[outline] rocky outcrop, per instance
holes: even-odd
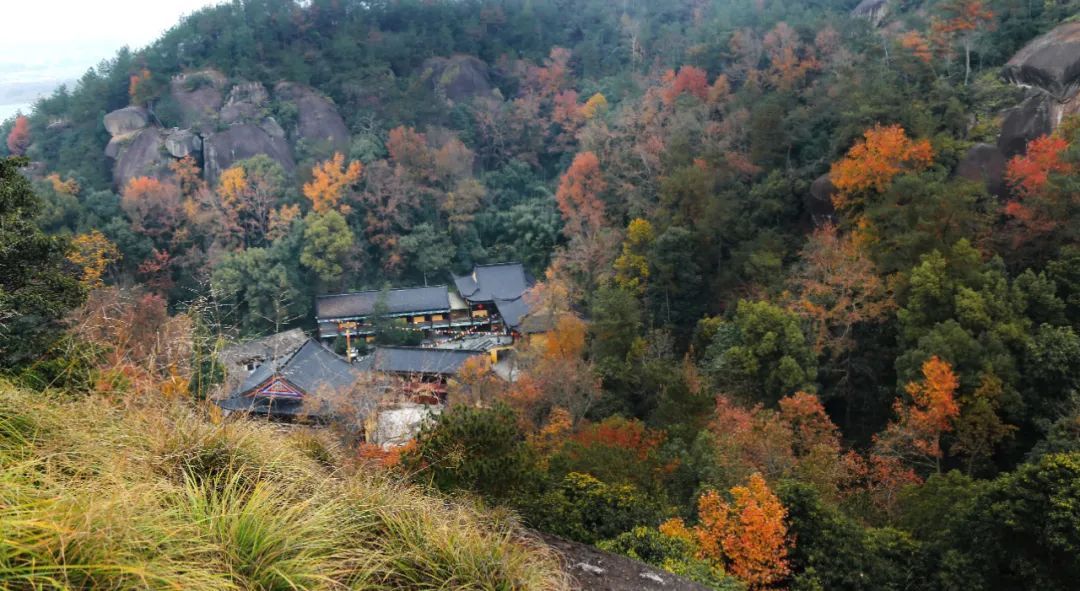
[[[136,106],[130,106],[105,114],[103,123],[106,129],[113,137],[126,135],[142,129],[148,126],[150,122],[149,114],[146,109]]]
[[[224,102],[223,91],[227,83],[227,78],[221,73],[215,70],[204,70],[175,76],[170,83],[170,93],[181,113],[183,126],[200,133],[207,133],[213,130],[216,124],[219,112]]]
[[[880,26],[884,19],[888,16],[889,10],[888,0],[862,0],[851,12],[851,16],[868,20],[875,28]]]
[[[226,101],[220,112],[220,121],[225,125],[260,120],[269,115],[268,109],[269,95],[262,83],[254,82],[237,84],[232,88]]]
[[[1049,94],[1055,99],[1061,102],[1069,100],[1080,90],[1080,21],[1061,25],[1030,42],[1008,61],[1003,70],[1005,79],[1019,85],[1036,87]]]
[[[449,57],[435,57],[427,59],[422,65],[421,77],[438,96],[455,103],[483,96],[491,96],[493,92],[489,69],[486,63],[476,57],[467,55],[456,55]]]
[[[166,132],[158,128],[149,127],[133,133],[114,138],[110,145],[119,139],[122,145],[115,149],[113,179],[117,188],[123,188],[132,177],[146,176],[162,178],[172,175],[168,165],[172,161],[165,149]]]
[[[1055,127],[1051,113],[1053,100],[1047,95],[1043,93],[1034,93],[1016,107],[1008,109],[1004,112],[1004,118],[997,144],[1002,153],[1008,158],[1025,152],[1027,143],[1033,139],[1051,133]]]
[[[221,172],[237,162],[263,153],[280,164],[288,174],[295,170],[295,162],[291,153],[290,147],[283,137],[277,137],[258,125],[250,123],[243,123],[229,127],[227,130],[211,135],[203,141],[204,169],[207,181],[213,185]]]
[[[197,157],[202,149],[202,138],[189,130],[174,129],[167,133],[164,140],[164,144],[166,149],[172,157],[179,159],[188,156]]]
[[[957,166],[956,175],[973,181],[984,183],[989,193],[1001,197],[1007,196],[1007,188],[1004,181],[1006,158],[998,147],[990,144],[979,143],[968,150]]]
[[[818,227],[834,220],[835,211],[831,197],[836,190],[827,172],[811,183],[809,190],[804,199],[804,209],[809,221],[814,227]]]
[[[539,539],[560,555],[566,572],[573,577],[574,583],[570,588],[582,591],[706,591],[710,588],[627,557],[602,551],[592,546],[570,541],[547,534],[538,534]]]
[[[328,154],[336,152],[347,153],[350,142],[349,133],[344,121],[334,105],[330,100],[310,87],[290,82],[281,82],[274,87],[274,94],[277,101],[292,103],[296,116],[295,125],[289,125],[288,133],[294,143],[302,141],[317,152]]]
[[[1024,152],[1029,141],[1055,130],[1065,116],[1080,114],[1080,22],[1063,24],[1030,42],[1008,61],[1001,74],[1007,80],[1029,89],[1027,98],[1019,105],[1006,111],[997,146],[1007,158]]]
[[[271,114],[277,108],[265,86],[257,82],[242,82],[231,87],[226,97],[224,91],[229,82],[222,73],[212,70],[204,70],[174,77],[170,86],[170,95],[179,110],[183,127],[166,130],[154,125],[152,115],[140,107],[126,107],[105,116],[105,126],[113,137],[106,148],[106,155],[114,160],[114,184],[120,189],[131,177],[143,175],[168,176],[171,160],[191,156],[200,162],[207,182],[214,184],[221,172],[241,160],[262,154],[279,163],[288,174],[296,168],[294,150],[303,143],[306,156],[347,152],[350,142],[347,126],[332,102],[310,87],[286,82],[276,85],[273,99],[293,108],[279,110],[288,118],[288,133]]]

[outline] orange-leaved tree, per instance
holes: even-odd
[[[689,94],[703,101],[708,100],[710,90],[707,73],[703,70],[694,66],[682,66],[677,73],[673,70],[668,70],[664,76],[664,88],[662,95],[663,102],[670,106],[683,94]]]
[[[12,155],[19,156],[24,155],[26,150],[30,144],[30,129],[28,116],[19,115],[15,120],[14,124],[7,138],[7,146]]]
[[[335,153],[331,159],[316,165],[312,170],[313,179],[303,185],[303,194],[312,201],[313,208],[317,213],[335,209],[343,213],[348,213],[348,206],[341,203],[347,191],[359,181],[362,171],[362,164],[358,161],[352,161],[346,167],[344,156],[340,153]]]
[[[1005,175],[1006,181],[1012,188],[1015,197],[1006,204],[1005,211],[1022,229],[1014,237],[1015,243],[1022,243],[1053,230],[1070,217],[1061,209],[1070,201],[1053,188],[1051,181],[1053,176],[1069,174],[1075,170],[1075,165],[1064,158],[1070,142],[1057,134],[1037,138],[1029,142],[1026,153],[1012,158],[1007,164]]]
[[[950,364],[935,355],[924,362],[922,368],[922,381],[907,383],[906,391],[911,400],[908,404],[896,398],[893,408],[897,418],[889,424],[884,431],[875,437],[875,451],[881,455],[901,458],[913,465],[937,472],[941,471],[941,460],[944,455],[941,445],[942,435],[953,430],[960,411],[955,395],[960,383]]]
[[[958,39],[963,47],[965,54],[965,73],[964,84],[967,85],[971,74],[971,54],[975,36],[981,30],[989,30],[993,28],[995,15],[985,0],[947,0],[937,6],[945,18],[934,20],[932,27],[939,37]]]
[[[81,281],[87,288],[92,289],[102,286],[104,273],[109,266],[120,259],[120,252],[116,245],[97,229],[88,233],[76,235],[71,242],[73,249],[68,256],[68,260],[83,270]]]
[[[731,501],[726,500],[716,491],[707,491],[698,500],[699,524],[688,530],[679,519],[673,519],[660,526],[662,532],[674,537],[689,538],[696,544],[699,557],[715,562],[746,583],[751,590],[772,589],[790,574],[788,554],[792,541],[788,535],[786,523],[787,511],[761,475],[754,473],[745,486],[736,486],[730,489]]]
[[[594,152],[586,151],[576,155],[570,167],[562,177],[556,195],[557,203],[565,221],[564,232],[569,237],[584,234],[591,234],[603,227],[605,206],[601,198],[602,193],[606,190],[607,184],[603,177],[598,157]]]
[[[934,155],[930,142],[926,140],[914,140],[908,137],[903,127],[897,124],[882,126],[878,124],[864,132],[864,138],[856,143],[843,158],[832,165],[829,177],[836,189],[833,198],[834,205],[841,210],[857,208],[862,205],[866,194],[884,192],[896,176],[904,172],[923,170],[932,164]]]
[[[183,211],[181,191],[175,183],[164,182],[152,177],[136,177],[129,180],[123,191],[121,199],[121,207],[131,218],[133,227],[136,231],[144,233],[157,240],[159,244],[168,244],[168,240],[179,225]]]

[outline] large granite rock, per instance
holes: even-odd
[[[493,87],[491,83],[489,69],[486,63],[476,57],[467,55],[456,55],[449,57],[433,57],[424,61],[421,70],[421,79],[428,83],[436,94],[452,102],[458,102],[481,96],[489,96],[493,94]]]
[[[1003,75],[1007,80],[1020,85],[1038,87],[1060,102],[1066,101],[1074,96],[1080,88],[1080,22],[1071,22],[1059,26],[1030,42],[1008,61],[1003,70]]]
[[[1004,179],[1004,174],[1007,160],[999,148],[991,144],[979,143],[968,150],[957,166],[956,176],[985,184],[989,193],[1001,197],[1007,196],[1007,189]]]
[[[170,92],[181,113],[183,126],[205,134],[213,131],[221,108],[224,102],[223,90],[227,83],[227,78],[221,73],[215,70],[202,70],[179,75],[173,78],[170,84]]]
[[[302,141],[319,152],[330,154],[336,152],[347,153],[350,143],[348,128],[335,106],[331,101],[310,87],[290,82],[281,82],[274,87],[275,98],[279,101],[292,103],[296,111],[295,128],[288,130],[294,144]]]
[[[110,112],[104,116],[104,126],[111,136],[120,136],[132,133],[148,126],[150,121],[148,112],[144,108],[136,106],[129,106]]]
[[[1004,119],[998,140],[997,145],[1003,155],[1007,158],[1024,153],[1028,142],[1041,136],[1051,133],[1055,126],[1053,115],[1053,99],[1045,93],[1035,93],[1018,106],[1004,111]]]
[[[203,144],[204,168],[207,181],[213,186],[222,171],[237,162],[263,153],[280,164],[287,173],[291,173],[296,169],[289,145],[284,138],[273,135],[259,125],[252,123],[236,124],[223,131],[215,133],[204,139]]]
[[[113,181],[117,189],[122,189],[132,177],[146,176],[164,178],[172,175],[168,165],[172,160],[165,148],[165,132],[158,128],[146,128],[130,134],[113,139],[122,141],[115,145],[111,141],[106,153],[114,153]]]
[[[230,91],[229,96],[220,112],[220,121],[225,124],[245,123],[262,119],[268,115],[269,94],[261,83],[255,82],[236,84]]]
[[[804,199],[804,209],[809,220],[813,226],[818,227],[834,220],[835,210],[832,200],[835,188],[827,172],[814,180],[811,184],[809,190]]]
[[[172,157],[179,159],[188,156],[197,157],[202,149],[202,138],[188,129],[174,129],[166,133],[164,144],[166,149]]]
[[[852,17],[862,18],[868,20],[874,27],[878,27],[884,20],[888,16],[889,10],[888,0],[862,0],[851,12]]]

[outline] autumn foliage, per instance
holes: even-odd
[[[730,489],[731,501],[726,500],[716,491],[707,491],[698,500],[698,525],[688,529],[680,519],[671,520],[660,526],[662,532],[672,537],[689,538],[697,544],[698,556],[723,565],[726,571],[738,577],[753,590],[771,589],[786,578],[790,571],[788,555],[790,541],[785,520],[788,513],[760,474],[752,474],[745,486],[736,486]]]
[[[103,276],[108,267],[120,259],[119,249],[98,230],[93,230],[88,233],[75,236],[72,240],[72,250],[68,256],[68,260],[83,270],[81,281],[87,287],[93,289],[103,285]]]
[[[30,130],[29,119],[25,116],[20,115],[16,118],[13,126],[7,138],[7,146],[12,155],[19,156],[24,155],[26,150],[30,144]]]
[[[952,431],[960,414],[960,408],[955,397],[959,382],[950,364],[935,355],[924,362],[921,369],[923,380],[909,383],[905,389],[910,401],[906,403],[899,399],[895,400],[893,408],[896,418],[884,431],[875,438],[875,449],[883,455],[901,458],[916,466],[940,471],[940,462],[944,455],[941,445],[941,439],[944,434]]]
[[[864,133],[864,138],[856,143],[843,159],[833,164],[829,176],[836,189],[833,200],[837,208],[844,209],[860,204],[859,196],[869,192],[881,193],[886,190],[896,176],[902,173],[923,170],[932,164],[934,156],[929,140],[912,140],[900,125],[894,124],[887,126],[876,125]]]
[[[350,188],[358,182],[362,171],[362,164],[358,161],[352,161],[346,167],[344,157],[341,153],[336,153],[331,159],[315,166],[312,171],[313,179],[303,185],[303,193],[312,203],[313,209],[318,212],[342,208],[341,202],[343,197]]]
[[[662,95],[663,101],[668,105],[673,104],[678,97],[684,94],[689,94],[703,101],[707,100],[709,96],[709,86],[707,73],[702,69],[692,66],[682,66],[677,73],[673,70],[669,70],[664,77],[664,89]]]
[[[601,196],[608,186],[602,173],[597,155],[592,152],[582,152],[576,155],[570,167],[561,179],[556,196],[557,203],[565,221],[564,232],[569,236],[595,232],[605,224],[604,212],[605,208]]]

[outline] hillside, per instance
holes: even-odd
[[[169,541],[149,556],[134,547],[170,528],[198,528],[176,513],[238,501],[237,487],[269,479],[254,498],[275,508],[300,497],[299,517],[317,531],[339,514],[344,526],[316,533],[328,544],[396,527],[414,505],[430,520],[346,555],[305,548],[302,576],[404,588],[460,572],[462,587],[518,588],[565,584],[545,548],[533,551],[515,523],[552,537],[579,581],[598,576],[590,559],[621,567],[605,583],[675,577],[718,590],[1071,589],[1080,575],[1080,462],[1080,2],[996,0],[238,0],[196,11],[146,48],[124,50],[0,127],[0,370],[13,391],[0,410],[32,427],[39,407],[45,448],[12,452],[18,504],[50,511],[55,496],[116,526],[126,555],[165,580],[190,575],[216,583],[243,570],[222,561],[191,565]],[[233,417],[220,425],[206,407],[317,427],[318,437],[284,436]],[[68,423],[99,438],[106,449],[61,453]],[[129,513],[90,494],[97,486],[167,511]],[[30,535],[23,565],[58,551]],[[461,493],[484,508],[436,505]],[[216,531],[195,536],[208,546],[232,544]],[[340,472],[303,457],[322,448]]]

